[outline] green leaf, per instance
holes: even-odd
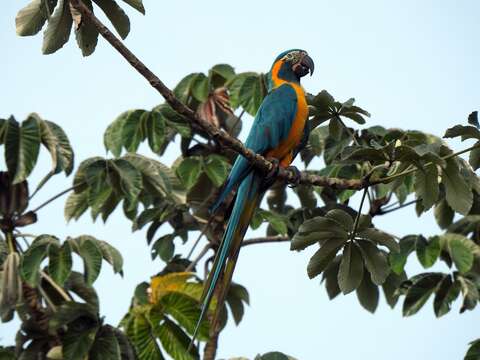
[[[123,277],[123,258],[120,252],[114,247],[105,241],[98,240],[96,243],[101,251],[102,256],[108,263],[112,265],[114,273],[120,273]]]
[[[87,285],[91,285],[97,278],[100,272],[102,263],[102,253],[97,243],[93,238],[86,236],[81,236],[70,241],[76,241],[78,248],[78,252],[82,259],[84,263],[84,274]]]
[[[80,13],[78,13],[79,18],[78,23],[76,19],[75,31],[76,39],[78,45],[82,52],[82,56],[87,56],[91,55],[94,51],[96,47],[98,40],[99,32],[91,21]],[[92,0],[82,0],[85,5],[93,12]],[[76,14],[75,13],[74,20],[75,19]]]
[[[47,252],[49,245],[58,246],[58,239],[52,236],[48,235],[40,235],[34,240],[23,256],[21,266],[21,274],[25,281],[31,285],[31,286],[36,287],[39,281],[40,277],[39,273],[40,269],[40,265],[47,255]]]
[[[370,241],[360,240],[358,243],[364,259],[365,265],[367,269],[370,273],[372,281],[377,285],[381,285],[386,279],[390,272],[390,268],[385,254],[381,251],[372,243]]]
[[[353,230],[354,222],[354,220],[351,215],[346,212],[346,211],[339,209],[331,209],[333,210],[329,210],[326,214],[325,217],[333,220],[337,222],[345,231],[350,232]]]
[[[291,244],[291,250],[302,250],[318,241],[332,239],[332,240],[339,239],[345,241],[348,239],[348,234],[334,219],[323,217],[315,217],[306,221],[300,226],[298,231],[293,238]]]
[[[122,0],[126,3],[141,13],[145,15],[145,9],[143,5],[142,0]]]
[[[357,236],[371,241],[380,245],[385,246],[392,252],[400,252],[400,247],[393,236],[387,233],[382,231],[375,228],[367,228],[357,233]]]
[[[124,159],[115,159],[108,162],[112,165],[112,168],[118,176],[120,180],[120,188],[123,194],[128,201],[132,204],[135,204],[142,189],[142,174],[128,161]]]
[[[409,255],[415,248],[417,236],[413,235],[409,235],[402,238],[399,243],[400,249],[400,253],[394,252],[389,253],[389,260],[392,271],[399,275],[403,272],[407,259]]]
[[[68,329],[62,340],[62,345],[63,355],[64,359],[75,360],[84,360],[87,356],[94,341],[97,330],[97,328],[96,327],[83,331],[79,331]]]
[[[480,360],[480,339],[478,339],[470,343],[470,346],[464,358],[464,360]]]
[[[21,126],[21,128],[12,116],[8,121],[5,137],[5,158],[8,170],[13,178],[13,184],[16,184],[24,180],[29,176],[37,161],[40,143],[40,127],[38,121],[31,117],[24,121]]]
[[[460,286],[458,282],[453,282],[451,276],[447,275],[442,281],[435,295],[434,300],[434,311],[436,316],[440,317],[449,312],[452,302],[456,300],[460,292]]]
[[[160,302],[164,307],[164,311],[172,316],[188,333],[193,334],[197,322],[199,318],[200,312],[197,301],[189,297],[179,293],[168,293],[161,298]],[[199,339],[204,340],[208,339],[209,326],[207,321],[203,321],[200,327],[199,334]]]
[[[440,243],[443,249],[447,250],[456,267],[461,273],[465,273],[469,271],[473,264],[474,257],[474,253],[473,253],[478,246],[471,240],[459,234],[448,233],[439,237]]]
[[[209,92],[210,91],[209,87],[209,83],[208,79],[203,73],[199,73],[195,78],[192,83],[191,88],[191,93],[193,97],[201,103],[205,102],[208,98]]]
[[[65,0],[60,0],[55,11],[49,20],[44,34],[42,50],[43,54],[52,54],[62,47],[69,39],[73,21],[69,6],[69,1]]]
[[[74,164],[74,153],[67,136],[61,127],[50,121],[46,120],[42,120],[35,114],[31,114],[29,117],[37,118],[38,123],[40,124],[41,132],[41,142],[49,150],[52,160],[52,172],[56,174],[63,170],[67,176],[72,172]]]
[[[113,155],[117,157],[120,156],[123,143],[124,143],[123,136],[123,129],[125,122],[131,112],[127,111],[117,117],[107,128],[104,134],[104,145],[107,150],[111,151]]]
[[[176,169],[176,172],[178,176],[187,189],[192,188],[196,183],[199,178],[202,171],[202,167],[203,163],[202,158],[194,156],[193,156],[182,159],[182,160]]]
[[[439,194],[438,177],[438,171],[436,166],[430,166],[423,169],[419,169],[415,174],[415,190],[417,198],[422,199],[422,202],[425,209],[426,210],[430,209],[436,202],[438,198]]]
[[[445,186],[446,194],[446,200],[453,210],[467,216],[473,202],[473,197],[470,183],[466,181],[464,176],[460,172],[456,159],[451,158],[445,161],[448,163],[446,168],[442,170],[442,181]]]
[[[56,312],[52,314],[51,318],[49,320],[49,326],[52,330],[56,330],[62,327],[73,323],[78,320],[83,321],[83,325],[91,326],[95,326],[98,321],[98,315],[97,311],[94,307],[89,304],[79,303],[70,301],[63,304],[58,307]],[[87,321],[84,320],[91,320]]]
[[[69,291],[74,293],[95,309],[98,313],[99,302],[98,297],[96,293],[94,288],[86,283],[83,274],[79,273],[75,271],[72,271],[69,277],[65,283],[64,288]]]
[[[457,125],[453,127],[448,129],[447,128],[446,134],[445,132],[444,138],[452,138],[456,137],[461,136],[462,141],[473,138],[474,139],[480,139],[480,132],[476,127],[472,126],[467,126]]]
[[[269,222],[269,223],[276,232],[283,235],[287,234],[287,226],[285,222],[285,218],[283,216],[272,211],[267,211],[260,209],[256,210],[265,220]]]
[[[165,139],[166,134],[165,125],[165,120],[161,114],[157,111],[151,111],[148,116],[146,123],[146,129],[148,141],[149,145],[153,152],[157,153],[161,153]]]
[[[328,296],[330,300],[334,299],[341,291],[338,282],[338,278],[339,268],[341,256],[337,255],[335,259],[327,266],[322,275],[322,282],[325,281],[325,286]]]
[[[424,268],[428,268],[434,265],[440,255],[441,249],[439,238],[437,236],[431,237],[428,241],[422,236],[418,236],[416,243],[416,249],[417,257],[419,261]]]
[[[362,281],[360,285],[356,291],[357,297],[361,305],[369,312],[374,313],[378,305],[379,299],[379,290],[377,286],[372,282],[369,276],[364,276]]]
[[[401,283],[407,279],[405,272],[402,272],[399,276],[395,272],[391,272],[385,281],[382,286],[386,300],[390,307],[394,308],[398,300],[399,296],[399,292],[396,290],[400,288]]]
[[[167,262],[174,256],[175,246],[173,240],[175,236],[171,234],[167,234],[159,238],[154,244],[152,248],[152,260],[158,255],[163,261]]]
[[[440,273],[426,273],[419,277],[418,277],[408,289],[405,298],[403,305],[403,316],[409,316],[413,315],[419,311],[423,306],[426,302],[432,293],[436,291],[437,288],[443,279],[445,275]]]
[[[197,348],[193,345],[189,352],[187,351],[190,343],[190,339],[181,328],[172,321],[167,318],[166,317],[156,333],[161,342],[163,347],[169,355],[170,354],[175,360],[189,360],[200,359]]]
[[[347,239],[346,238],[333,238],[325,242],[315,253],[311,258],[309,262],[307,267],[307,271],[309,278],[313,278],[322,272],[331,262],[334,258],[339,249],[343,246]]]
[[[329,133],[331,137],[337,140],[340,140],[344,131],[344,127],[341,122],[338,118],[334,118],[330,120],[329,125]]]
[[[452,223],[454,216],[454,212],[445,199],[441,199],[437,204],[434,209],[434,215],[437,222],[440,227],[440,228],[445,229]]]
[[[69,195],[65,204],[64,213],[65,218],[67,222],[72,219],[77,220],[88,208],[88,193],[89,192],[85,191],[77,194],[73,192]]]
[[[119,5],[113,0],[93,0],[102,10],[108,18],[122,39],[125,39],[129,33],[130,29],[130,22],[128,17]]]
[[[53,280],[58,284],[62,286],[71,273],[72,265],[71,249],[69,243],[65,242],[61,247],[50,246],[48,249],[48,254],[49,260],[48,271]]]
[[[232,80],[229,86],[231,97],[231,103],[234,108],[240,105],[244,108],[246,112],[253,116],[255,115],[266,94],[266,90],[262,74],[248,72],[239,74]]]
[[[457,276],[457,280],[459,281],[461,289],[462,294],[464,298],[461,309],[460,310],[460,314],[467,310],[473,310],[476,306],[476,305],[479,300],[479,292],[476,284],[471,280],[465,277],[460,275],[461,276]]]
[[[258,356],[254,359],[257,360],[296,360],[280,352],[269,352],[267,353],[266,353],[261,356]]]
[[[132,110],[127,113],[123,124],[121,136],[121,141],[126,149],[130,152],[135,152],[138,148],[140,142],[144,140],[146,136],[144,129],[148,116],[148,112],[144,110],[136,109],[138,110]]]
[[[55,0],[48,0],[48,4],[46,0],[33,0],[26,6],[19,11],[15,19],[16,29],[17,35],[22,36],[29,36],[37,34],[42,28],[48,17],[47,6],[52,12],[58,2]]]
[[[218,187],[222,185],[226,179],[229,173],[230,169],[230,165],[228,161],[224,157],[214,154],[207,156],[205,163],[205,171],[207,175],[216,187]]]
[[[89,355],[89,360],[122,360],[119,343],[115,335],[112,326],[106,325],[100,328],[96,335],[95,340],[91,348]]]
[[[212,84],[214,88],[218,88],[219,87],[224,86],[225,83],[232,79],[235,75],[235,73],[233,67],[227,64],[217,64],[210,69],[209,73],[209,77]]]
[[[339,286],[343,293],[346,294],[351,292],[359,287],[364,275],[364,268],[363,263],[362,254],[360,250],[357,245],[353,242],[348,242],[345,246],[343,250],[343,254],[339,269],[338,276],[338,282]]]
[[[478,170],[476,169],[480,168],[480,148],[476,148],[472,150],[471,149],[469,156],[469,164],[472,166],[473,170]],[[480,146],[480,142],[478,142],[474,144],[477,146]]]

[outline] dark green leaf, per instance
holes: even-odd
[[[325,286],[328,296],[330,300],[334,299],[341,291],[338,282],[338,276],[339,268],[341,257],[339,254],[326,268],[322,275],[322,282],[325,281]]]
[[[382,286],[386,300],[390,307],[394,308],[397,302],[399,297],[399,293],[397,291],[403,281],[407,279],[405,272],[402,272],[399,276],[395,272],[391,272]]]
[[[467,215],[473,203],[473,197],[470,184],[465,179],[460,172],[460,170],[456,159],[452,158],[446,160],[447,166],[442,172],[442,181],[445,186],[446,194],[446,199],[448,203],[452,208],[454,210],[464,215]]]
[[[117,157],[120,156],[123,143],[124,143],[123,134],[123,129],[125,122],[129,115],[131,111],[126,111],[120,115],[109,125],[104,134],[104,145],[107,150],[111,151],[113,155]]]
[[[65,0],[60,0],[54,12],[48,22],[47,27],[44,33],[43,44],[42,50],[43,54],[52,54],[62,47],[69,39],[73,21],[69,6],[69,1]]]
[[[412,285],[408,288],[403,305],[403,316],[409,316],[413,315],[419,311],[423,306],[426,302],[432,293],[435,292],[440,283],[444,279],[445,275],[440,273],[425,273],[420,277],[415,280]]]
[[[454,217],[454,212],[445,199],[441,199],[437,204],[434,209],[434,215],[437,222],[440,227],[440,228],[444,229],[448,227],[452,222]]]
[[[179,360],[190,360],[199,359],[198,351],[196,347],[193,345],[189,352],[187,352],[188,346],[189,348],[190,339],[180,327],[166,317],[163,322],[160,326],[156,334],[160,340],[164,348],[174,359]]]
[[[70,9],[74,15],[75,28],[75,32],[77,43],[82,52],[82,56],[87,56],[91,55],[94,51],[98,41],[99,32],[92,22],[87,18],[85,17],[75,9],[70,8]],[[92,0],[82,0],[85,5],[93,12]]]
[[[432,266],[436,261],[440,255],[441,249],[439,238],[437,236],[431,237],[428,241],[422,236],[418,236],[416,243],[416,251],[418,259],[424,268],[428,268]]]
[[[198,157],[188,157],[183,159],[176,169],[176,173],[183,183],[188,190],[193,187],[199,178],[202,171],[202,167],[203,163],[202,159]]]
[[[9,172],[13,178],[13,184],[16,184],[24,180],[29,176],[37,161],[40,144],[40,126],[36,118],[30,117],[23,122],[21,126],[12,117],[8,121],[5,137],[5,158]]]
[[[207,157],[205,161],[205,171],[207,175],[213,183],[214,185],[218,187],[222,185],[226,179],[229,173],[230,165],[227,160],[223,157],[218,155],[212,154]]]
[[[474,256],[473,252],[478,246],[471,240],[459,234],[448,233],[439,237],[441,248],[447,250],[457,269],[462,273],[468,272],[471,268],[473,264]]]
[[[377,285],[381,285],[386,279],[390,272],[390,268],[385,254],[381,251],[372,243],[370,241],[360,240],[358,244],[362,253],[366,268],[370,273],[372,282]]]
[[[307,271],[309,278],[313,278],[322,272],[331,262],[334,258],[339,249],[343,246],[347,239],[345,238],[332,238],[332,239],[325,241],[323,245],[315,253],[311,258],[307,267]]]
[[[425,210],[429,209],[435,204],[437,200],[439,195],[438,176],[438,171],[436,166],[430,166],[423,169],[416,171],[415,176],[415,189],[417,198],[421,198]]]
[[[366,228],[358,233],[357,236],[365,239],[370,240],[377,244],[385,246],[392,252],[400,252],[400,247],[399,245],[393,236],[387,233],[382,231],[375,228]]]
[[[442,281],[435,295],[434,300],[434,311],[436,316],[440,317],[449,312],[452,302],[456,300],[460,292],[460,286],[458,282],[453,282],[451,276],[447,275]]]
[[[360,250],[357,245],[353,242],[348,242],[345,246],[343,250],[342,260],[341,261],[338,274],[338,284],[344,295],[358,288],[359,287],[364,275],[364,268],[363,263],[362,254]]]
[[[120,348],[117,338],[114,333],[114,329],[110,325],[106,325],[101,327],[97,334],[94,342],[91,348],[89,355],[89,360],[122,360]]]
[[[480,339],[478,339],[470,343],[470,346],[464,358],[464,360],[480,360]]]
[[[108,18],[121,38],[124,39],[126,38],[130,30],[130,22],[128,17],[118,4],[113,0],[93,0],[102,10]]]
[[[19,11],[15,19],[16,29],[17,35],[22,36],[29,36],[37,34],[41,30],[49,15],[47,10],[53,11],[57,3],[56,0],[48,0],[48,4],[46,0],[33,0],[26,6]]]
[[[473,170],[478,170],[476,169],[480,168],[480,148],[476,148],[472,150],[471,149],[469,156],[469,164],[472,166]],[[474,145],[479,146],[480,146],[480,142],[478,142]]]
[[[473,138],[476,139],[480,139],[480,132],[476,127],[472,126],[467,126],[457,125],[453,127],[448,129],[447,128],[446,134],[445,132],[444,138],[451,138],[461,136],[462,141]]]
[[[87,285],[91,285],[97,278],[100,272],[102,263],[102,253],[100,249],[95,240],[87,236],[82,236],[72,241],[77,241],[78,245],[78,252],[82,259],[84,263],[84,274]]]
[[[58,284],[62,286],[71,273],[72,265],[71,249],[69,243],[65,242],[61,247],[51,246],[49,247],[48,252],[49,260],[48,271],[53,280]]]
[[[145,8],[144,8],[142,0],[122,0],[126,3],[138,11],[143,14],[145,14]]]
[[[367,310],[372,313],[374,313],[378,305],[379,299],[379,290],[377,286],[372,282],[369,276],[363,276],[363,279],[360,285],[356,291],[357,297],[361,305]]]
[[[408,256],[415,248],[417,237],[418,236],[410,235],[402,238],[399,243],[400,249],[400,253],[394,252],[389,253],[389,260],[392,271],[399,275],[403,272]]]

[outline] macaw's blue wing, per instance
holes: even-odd
[[[264,99],[255,117],[252,127],[245,143],[246,147],[259,154],[265,155],[267,151],[276,148],[283,140],[287,138],[295,116],[297,108],[297,99],[295,91],[290,85],[284,84],[270,92]],[[215,213],[218,208],[223,202],[228,194],[239,185],[240,182],[252,171],[252,167],[249,162],[243,156],[239,155],[236,160],[228,177],[225,184],[211,209],[211,213]]]

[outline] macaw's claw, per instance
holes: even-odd
[[[298,186],[300,182],[301,174],[300,170],[297,167],[293,166],[289,166],[285,169],[288,171],[290,171],[294,173],[293,183],[291,183],[288,185],[290,188],[294,188]]]
[[[276,158],[270,157],[265,158],[270,162],[272,163],[272,167],[266,175],[266,181],[271,180],[275,181],[279,171],[279,160]]]

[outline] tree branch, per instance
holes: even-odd
[[[243,156],[258,169],[265,172],[271,171],[274,165],[262,156],[245,147],[241,141],[232,137],[224,131],[197,116],[194,111],[178,100],[172,91],[123,44],[80,0],[70,0],[71,5],[77,9],[80,13],[94,25],[104,39],[112,45],[150,84],[154,88],[163,96],[166,101],[175,111],[189,120],[193,126],[199,127],[204,131],[212,138],[220,142]],[[323,176],[314,175],[306,172],[302,172],[299,183],[312,185],[323,186],[339,189],[351,189],[358,190],[368,186],[364,180],[352,179],[331,178]],[[296,183],[296,174],[292,171],[280,168],[278,172],[278,177],[290,183]]]

